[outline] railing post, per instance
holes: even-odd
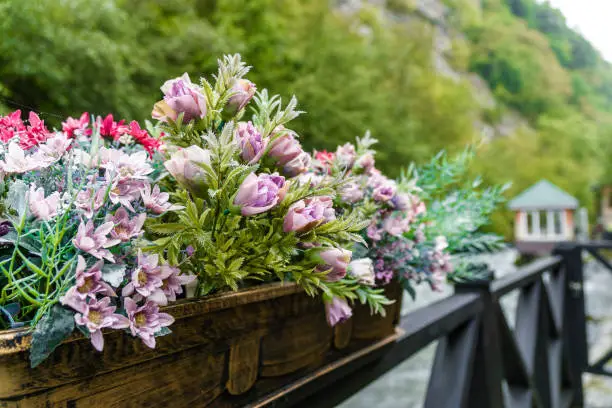
[[[473,371],[468,399],[468,407],[504,408],[502,388],[503,374],[502,352],[501,347],[496,302],[491,292],[491,284],[494,279],[494,273],[490,270],[488,275],[482,279],[459,283],[455,287],[455,293],[475,292],[479,294],[483,302],[484,308],[481,316],[479,332],[475,353]]]
[[[569,352],[569,362],[572,379],[574,383],[574,395],[572,407],[580,407],[584,405],[583,395],[582,374],[588,366],[588,353],[584,289],[584,275],[581,244],[573,242],[566,242],[557,246],[554,253],[563,256],[563,266],[565,270],[565,299],[563,312],[564,320],[564,342]]]

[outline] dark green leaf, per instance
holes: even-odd
[[[73,312],[57,304],[38,322],[33,333],[30,351],[30,357],[31,367],[34,368],[47,358],[59,344],[69,336],[73,332],[75,325]]]

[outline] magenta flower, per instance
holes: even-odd
[[[333,206],[332,198],[327,196],[314,197],[299,201],[293,204],[289,209],[284,219],[283,228],[284,232],[306,232],[319,225],[335,219],[335,213]]]
[[[352,315],[352,311],[346,300],[338,297],[333,297],[331,302],[326,302],[325,305],[326,316],[328,324],[332,327],[349,319]]]
[[[350,275],[357,279],[360,283],[365,285],[372,286],[375,284],[375,274],[373,262],[370,258],[361,258],[350,262],[348,267]]]
[[[149,297],[160,288],[161,288],[163,284],[161,274],[161,270],[158,265],[158,254],[144,254],[139,249],[138,256],[138,266],[132,273],[130,282],[122,289],[122,297],[130,296],[135,292],[144,297]]]
[[[335,282],[341,279],[346,275],[348,266],[353,252],[339,248],[329,248],[321,251],[317,251],[317,258],[322,264],[317,268],[322,271],[327,271],[326,280],[330,282]]]
[[[211,166],[210,152],[194,145],[187,148],[181,149],[172,154],[170,160],[165,161],[164,165],[170,174],[181,184],[186,187],[194,194],[198,196],[204,196],[206,192],[207,182],[206,174],[201,165]]]
[[[256,92],[256,86],[252,82],[245,79],[239,79],[234,82],[231,90],[233,94],[228,101],[225,109],[230,115],[234,115],[244,109]]]
[[[255,215],[267,211],[278,204],[284,196],[286,189],[285,178],[275,173],[271,174],[261,174],[258,176],[254,173],[250,173],[244,180],[240,186],[234,199],[234,205],[241,207],[241,211],[242,215],[247,216]]]
[[[353,182],[349,182],[343,186],[340,192],[341,198],[343,202],[350,203],[355,203],[363,199],[364,195],[364,191],[357,183]]]
[[[140,337],[145,345],[153,349],[156,343],[155,338],[155,333],[159,331],[162,327],[166,327],[170,325],[174,322],[174,318],[168,314],[159,312],[159,306],[155,303],[151,301],[147,301],[143,306],[138,307],[137,303],[132,298],[125,298],[124,303],[124,307],[127,313],[129,321],[129,325],[132,335]]]
[[[146,219],[146,213],[142,213],[130,219],[127,211],[124,207],[120,207],[113,215],[107,214],[105,221],[109,222],[113,222],[114,226],[110,233],[111,238],[118,239],[122,242],[127,242],[134,238],[139,236],[144,232],[142,228]]]
[[[167,305],[169,301],[176,302],[176,294],[183,294],[183,285],[187,285],[193,282],[198,277],[195,275],[180,274],[179,268],[173,267],[167,264],[163,264],[160,268],[161,269],[160,276],[162,280],[162,286],[155,291],[148,299],[156,303],[161,306]]]
[[[372,196],[375,201],[384,202],[391,200],[394,196],[396,192],[396,185],[392,182],[387,182],[389,183],[382,184],[374,189]]]
[[[177,205],[173,205],[168,202],[169,198],[169,193],[160,191],[159,185],[155,185],[152,190],[150,183],[146,183],[140,190],[141,197],[143,201],[144,206],[154,214],[162,214],[168,211],[176,211],[184,208],[183,206]]]
[[[197,118],[204,118],[207,112],[206,99],[200,87],[192,83],[187,72],[182,76],[165,82],[161,89],[164,94],[164,100],[155,104],[152,116],[161,121],[171,120],[175,122],[179,114],[184,113],[183,122],[189,122]]]
[[[307,171],[310,167],[312,160],[311,156],[308,152],[303,152],[295,158],[286,163],[283,167],[283,173],[289,177],[294,177],[298,175]]]
[[[268,142],[268,139],[262,139],[261,133],[254,127],[251,121],[247,122],[239,122],[235,134],[236,141],[241,150],[241,158],[249,164],[253,164],[259,161],[264,152]]]
[[[29,208],[32,214],[39,220],[48,221],[57,215],[60,198],[60,193],[56,191],[46,198],[44,196],[44,190],[41,186],[37,189],[35,184],[31,184],[28,197]]]
[[[88,298],[96,299],[97,294],[114,297],[117,295],[111,286],[102,280],[102,268],[104,264],[103,259],[97,262],[87,270],[86,261],[80,254],[77,259],[77,265],[75,275],[76,283],[67,291],[66,295],[62,297],[61,303],[70,306],[76,310],[80,308],[73,306],[77,303],[82,303]]]
[[[75,314],[74,319],[77,324],[81,326],[85,326],[89,331],[92,344],[96,350],[103,351],[104,341],[102,331],[103,328],[121,329],[130,327],[130,321],[124,316],[115,313],[116,307],[110,305],[111,300],[109,297],[105,297],[99,301],[89,298],[87,303],[83,302],[81,310],[76,310],[80,313]]]
[[[303,150],[300,143],[294,136],[294,132],[288,131],[290,132],[273,140],[268,155],[276,160],[277,164],[283,166],[303,153]],[[276,133],[283,131],[287,131],[283,127],[279,127],[275,132]]]
[[[62,129],[66,136],[70,138],[74,138],[80,136],[91,135],[92,131],[91,129],[87,129],[89,122],[89,114],[85,111],[78,120],[71,117],[68,117],[65,122],[62,122]]]
[[[120,241],[119,239],[108,239],[107,235],[108,235],[115,225],[111,222],[107,222],[94,229],[93,220],[89,220],[86,224],[81,223],[78,228],[77,233],[73,241],[75,247],[99,259],[106,259],[110,262],[114,263],[115,261],[113,256],[107,248],[117,245]]]
[[[101,188],[99,190],[95,191],[93,187],[90,187],[86,189],[79,192],[76,197],[75,202],[75,206],[83,211],[84,216],[89,219],[103,206],[105,197],[105,189]]]

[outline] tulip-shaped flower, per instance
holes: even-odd
[[[310,167],[312,160],[310,154],[306,152],[303,152],[295,158],[286,163],[283,167],[283,172],[286,176],[290,177],[294,177],[307,171]]]
[[[164,263],[160,268],[160,277],[162,280],[162,286],[155,291],[148,299],[156,303],[161,306],[167,305],[169,301],[173,302],[176,301],[176,295],[183,293],[183,285],[187,285],[193,282],[198,277],[195,275],[180,274],[180,270],[177,268]]]
[[[284,232],[298,232],[296,233],[306,232],[319,225],[335,219],[335,213],[333,206],[332,198],[327,196],[314,197],[299,201],[293,204],[289,209],[284,219],[283,228]]]
[[[254,173],[250,173],[244,180],[240,186],[234,199],[234,205],[241,208],[241,215],[248,216],[259,214],[267,211],[277,205],[282,199],[286,191],[285,179],[277,173],[271,174],[261,174],[258,176]]]
[[[159,258],[157,254],[144,254],[139,249],[138,256],[138,265],[131,274],[131,281],[122,289],[122,296],[126,297],[132,295],[135,291],[139,295],[146,298],[150,296],[163,286],[161,271],[158,265]]]
[[[115,225],[111,222],[107,222],[95,228],[92,220],[89,220],[85,225],[82,221],[79,226],[75,238],[72,240],[75,247],[99,259],[106,259],[110,262],[115,262],[114,258],[110,251],[107,248],[117,245],[120,241],[119,239],[109,239],[107,236]]]
[[[283,166],[303,153],[302,147],[298,140],[294,137],[294,133],[290,131],[287,131],[290,132],[274,139],[274,134],[272,135],[273,141],[267,156],[269,156],[276,160],[278,165]],[[284,128],[280,127],[275,132],[275,134],[282,131],[287,132]]]
[[[241,158],[249,164],[257,163],[263,154],[268,143],[267,139],[262,139],[261,133],[254,127],[251,121],[247,122],[240,122],[237,127],[235,134],[235,138],[241,150]]]
[[[206,174],[201,165],[205,165],[210,166],[211,162],[210,156],[210,152],[194,145],[187,148],[179,150],[172,154],[171,159],[163,163],[170,174],[181,184],[187,188],[195,195],[200,197],[205,196],[207,184]]]
[[[375,274],[373,262],[370,258],[363,258],[351,261],[348,268],[350,275],[357,279],[359,283],[370,286],[373,286],[375,283]]]
[[[79,304],[84,302],[88,298],[95,299],[99,295],[115,297],[116,294],[111,286],[102,280],[102,268],[104,264],[103,260],[98,261],[88,269],[84,258],[80,254],[77,259],[77,265],[75,275],[76,282],[60,300],[62,304],[67,305],[76,310],[80,309]]]
[[[317,260],[321,263],[318,269],[322,271],[327,271],[325,279],[329,282],[335,282],[341,279],[346,275],[348,266],[351,259],[352,252],[341,248],[329,248],[321,251],[315,250],[317,255],[316,256]]]
[[[161,121],[171,120],[175,122],[179,114],[184,113],[183,122],[189,122],[197,118],[204,118],[207,112],[206,99],[200,87],[192,83],[187,72],[182,76],[165,82],[161,89],[164,94],[164,100],[155,104],[152,116]]]
[[[120,207],[115,213],[114,215],[107,215],[106,220],[108,222],[113,222],[114,226],[109,235],[114,239],[118,239],[122,242],[127,242],[136,237],[140,236],[144,232],[142,228],[146,219],[146,213],[142,213],[130,219],[127,211],[124,207]]]
[[[229,99],[225,108],[225,111],[230,115],[234,115],[244,109],[249,102],[255,94],[257,90],[255,84],[248,80],[244,79],[237,79],[234,83],[231,89],[233,95]]]
[[[396,192],[396,187],[394,182],[390,181],[380,185],[373,190],[372,196],[375,201],[384,202],[391,200],[394,196]]]
[[[42,187],[36,188],[35,184],[32,184],[29,192],[28,198],[29,208],[31,212],[36,218],[44,221],[48,221],[57,215],[58,207],[60,199],[60,193],[56,191],[46,198],[44,196],[44,190]]]
[[[333,297],[331,301],[325,303],[326,316],[328,324],[332,327],[349,319],[352,315],[352,311],[346,300],[337,297]]]
[[[92,344],[97,351],[102,351],[104,344],[102,329],[106,328],[121,329],[130,327],[130,321],[124,316],[115,313],[116,307],[110,305],[111,300],[108,296],[98,301],[94,299],[89,299],[86,303],[82,303],[82,307],[74,317],[76,323],[81,326],[85,326],[89,331]]]
[[[168,211],[175,211],[184,208],[183,206],[175,205],[169,203],[169,193],[165,192],[161,192],[159,185],[155,185],[152,189],[150,183],[146,183],[140,191],[141,196],[144,206],[154,214],[162,214]]]
[[[364,191],[357,183],[353,182],[349,182],[342,187],[340,194],[342,201],[349,203],[355,203],[363,199],[364,195]]]
[[[367,153],[357,158],[354,164],[354,168],[357,173],[363,173],[370,174],[374,167],[375,161],[373,156],[371,153]]]
[[[128,316],[130,330],[133,336],[137,336],[141,338],[144,344],[151,348],[155,348],[155,335],[161,328],[169,326],[174,322],[174,318],[168,314],[159,312],[159,306],[155,303],[151,301],[147,301],[143,306],[138,307],[137,303],[132,298],[125,298],[124,303],[124,307]]]

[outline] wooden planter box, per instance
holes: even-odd
[[[243,406],[246,402],[259,399],[330,362],[372,346],[373,341],[357,340],[364,337],[362,328],[369,310],[356,309],[354,330],[346,331],[350,324],[333,330],[326,323],[324,308],[320,299],[307,296],[296,285],[275,283],[233,293],[226,293],[201,299],[184,300],[163,309],[175,317],[171,335],[157,338],[157,349],[151,349],[122,331],[111,331],[105,334],[105,347],[102,353],[96,352],[86,338],[76,334],[58,347],[47,360],[35,369],[30,369],[28,352],[30,337],[23,329],[0,332],[0,407],[48,407],[53,406],[76,407],[143,406],[153,407],[212,406]],[[393,310],[380,326],[375,338],[380,339],[389,333],[389,325],[398,322]],[[372,317],[368,325],[377,324],[378,317]]]

